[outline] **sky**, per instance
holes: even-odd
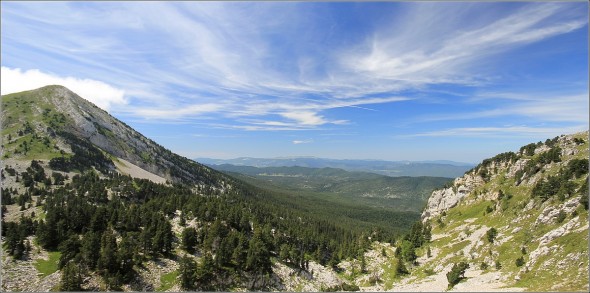
[[[64,85],[160,144],[188,158],[208,157],[213,158],[310,156],[340,159],[429,160],[450,160],[473,163],[505,151],[517,151],[522,145],[588,129],[588,3],[516,2],[373,2],[143,2],[13,2],[1,1],[1,91],[3,95],[53,84]]]

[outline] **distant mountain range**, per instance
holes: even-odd
[[[269,167],[289,167],[296,166],[314,168],[337,168],[349,171],[358,171],[369,172],[393,177],[406,176],[428,176],[453,178],[462,176],[465,172],[474,167],[473,164],[443,160],[437,161],[396,161],[374,160],[346,160],[309,157],[290,157],[268,158],[261,158],[242,157],[233,159],[222,159],[200,158],[194,159],[198,162],[209,166],[227,164],[238,166]]]

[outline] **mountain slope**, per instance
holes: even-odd
[[[62,157],[61,152],[72,153],[71,144],[80,145],[86,142],[109,154],[111,158],[104,158],[104,167],[111,170],[115,168],[113,161],[119,157],[147,171],[172,181],[193,184],[217,185],[221,189],[222,180],[218,180],[219,173],[171,152],[139,133],[101,109],[62,86],[47,86],[39,89],[2,96],[3,109],[2,110],[3,158],[26,158],[48,159]],[[87,149],[93,147],[86,145]],[[84,155],[91,153],[87,151]]]
[[[2,291],[73,291],[216,290],[284,290],[287,276],[280,273],[286,271],[309,274],[311,269],[329,271],[342,261],[356,259],[369,249],[371,239],[394,241],[392,231],[375,229],[375,224],[364,219],[374,215],[374,209],[365,210],[353,205],[345,206],[338,218],[322,211],[323,200],[312,202],[315,212],[294,208],[290,203],[302,199],[297,195],[259,188],[174,154],[151,141],[105,112],[61,86],[50,86],[35,90],[2,96],[2,190]],[[329,280],[316,280],[313,289],[318,290],[323,286],[341,286],[345,280],[336,278]],[[408,226],[416,215],[402,217],[399,221]],[[135,178],[118,173],[134,173],[151,180]],[[398,226],[399,231],[409,228]]]
[[[588,132],[564,135],[546,141],[524,146],[516,153],[510,152],[501,154],[486,160],[445,188],[433,192],[422,215],[423,222],[432,224],[432,241],[429,245],[432,257],[427,257],[424,248],[420,251],[419,266],[413,273],[402,290],[428,289],[433,292],[446,289],[447,282],[441,282],[453,264],[463,261],[470,265],[465,274],[467,280],[455,286],[452,290],[497,290],[502,286],[509,286],[509,290],[554,291],[588,291]]]

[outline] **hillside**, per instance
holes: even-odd
[[[290,167],[327,168],[335,168],[350,171],[369,172],[393,177],[404,176],[410,176],[414,177],[425,176],[454,178],[463,175],[468,170],[474,166],[472,164],[448,161],[422,161],[418,162],[408,161],[363,160],[343,160],[322,158],[308,157],[274,158],[252,158],[246,157],[241,158],[222,160],[224,159],[197,158],[195,160],[201,163],[211,165],[219,165],[228,164],[238,166],[267,167]]]
[[[432,193],[421,216],[417,213],[393,213],[384,209],[326,198],[326,192],[302,194],[298,175],[309,176],[309,188],[326,188],[333,194],[355,192],[353,178],[373,181],[375,186],[357,185],[359,191],[375,189],[390,180],[373,174],[347,173],[336,169],[312,170],[301,168],[268,169],[265,176],[285,180],[268,184],[250,175],[233,177],[174,154],[158,145],[62,86],[49,86],[36,90],[2,96],[2,190],[2,291],[293,291],[443,291],[449,289],[447,277],[458,282],[450,291],[588,291],[588,132],[562,136],[524,146],[517,152],[507,152],[486,160],[465,174]],[[406,185],[418,188],[423,185],[412,179]],[[330,187],[320,185],[321,180],[334,180]]]
[[[172,153],[62,86],[47,86],[40,89],[2,96],[2,171],[2,291],[89,290],[93,291],[194,290],[294,290],[284,284],[290,275],[321,270],[333,275],[332,268],[344,260],[355,260],[369,250],[371,240],[394,241],[392,229],[379,229],[366,216],[374,217],[375,211],[352,205],[342,205],[333,210],[339,217],[323,212],[321,207],[331,203],[319,201],[309,202],[317,212],[297,208],[289,204],[301,199],[296,195],[256,187]],[[312,288],[319,290],[321,286],[341,286],[346,280],[336,277],[315,282]],[[407,230],[414,218],[401,215],[396,229]]]
[[[422,210],[431,192],[449,181],[449,178],[437,177],[392,177],[366,172],[353,172],[335,168],[281,167],[256,167],[224,164],[210,166],[215,169],[239,177],[236,173],[248,175],[240,178],[254,185],[261,187],[273,185],[283,189],[294,191],[316,197],[356,203],[362,206],[383,207],[398,211],[412,211],[418,213]],[[257,179],[247,178],[249,176]]]
[[[432,224],[432,241],[429,245],[432,257],[427,257],[424,246],[419,252],[419,265],[399,289],[437,291],[445,290],[447,285],[445,274],[450,270],[453,264],[463,261],[469,265],[465,277],[453,290],[465,291],[480,290],[485,291],[498,290],[502,287],[509,291],[588,291],[588,132],[564,135],[524,146],[517,152],[507,152],[486,160],[445,188],[433,192],[422,215],[423,222]]]
[[[142,169],[165,179],[186,184],[203,184],[223,188],[223,180],[218,180],[219,173],[171,152],[139,133],[101,109],[62,86],[47,86],[39,89],[2,96],[2,113],[3,159],[39,159],[70,158],[66,166],[61,166],[62,171],[70,171],[83,165],[82,157],[90,157],[100,163],[101,167],[107,170],[114,170],[116,165],[125,165],[122,159]],[[98,150],[102,151],[108,155],[102,158]],[[72,148],[71,145],[78,145],[82,148]]]

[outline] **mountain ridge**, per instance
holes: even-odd
[[[369,172],[389,176],[427,176],[452,178],[463,175],[468,170],[474,166],[473,164],[449,161],[423,161],[419,162],[409,161],[362,160],[350,159],[331,159],[312,157],[290,157],[268,158],[261,158],[242,157],[233,159],[220,159],[198,158],[194,160],[207,165],[213,165],[230,164],[240,166],[267,167],[291,167],[295,166],[315,168],[336,168],[343,169],[347,171],[354,171]]]
[[[65,131],[85,140],[117,158],[121,158],[147,171],[172,181],[197,184],[206,182],[211,183],[216,180],[209,178],[220,174],[211,175],[212,170],[198,163],[175,154],[134,130],[129,126],[63,86],[53,85],[29,91],[1,96],[6,108],[13,109],[21,107],[24,113],[5,113],[3,108],[2,129],[6,130],[25,124],[32,115],[43,115],[42,122],[31,126],[31,134],[38,132],[48,134],[50,140],[55,140],[56,150],[61,146],[63,151],[70,151],[63,139],[56,134],[61,131]],[[9,141],[4,149],[5,155],[15,155]],[[61,150],[54,152],[51,147],[40,151],[50,151],[52,157],[58,157]]]

